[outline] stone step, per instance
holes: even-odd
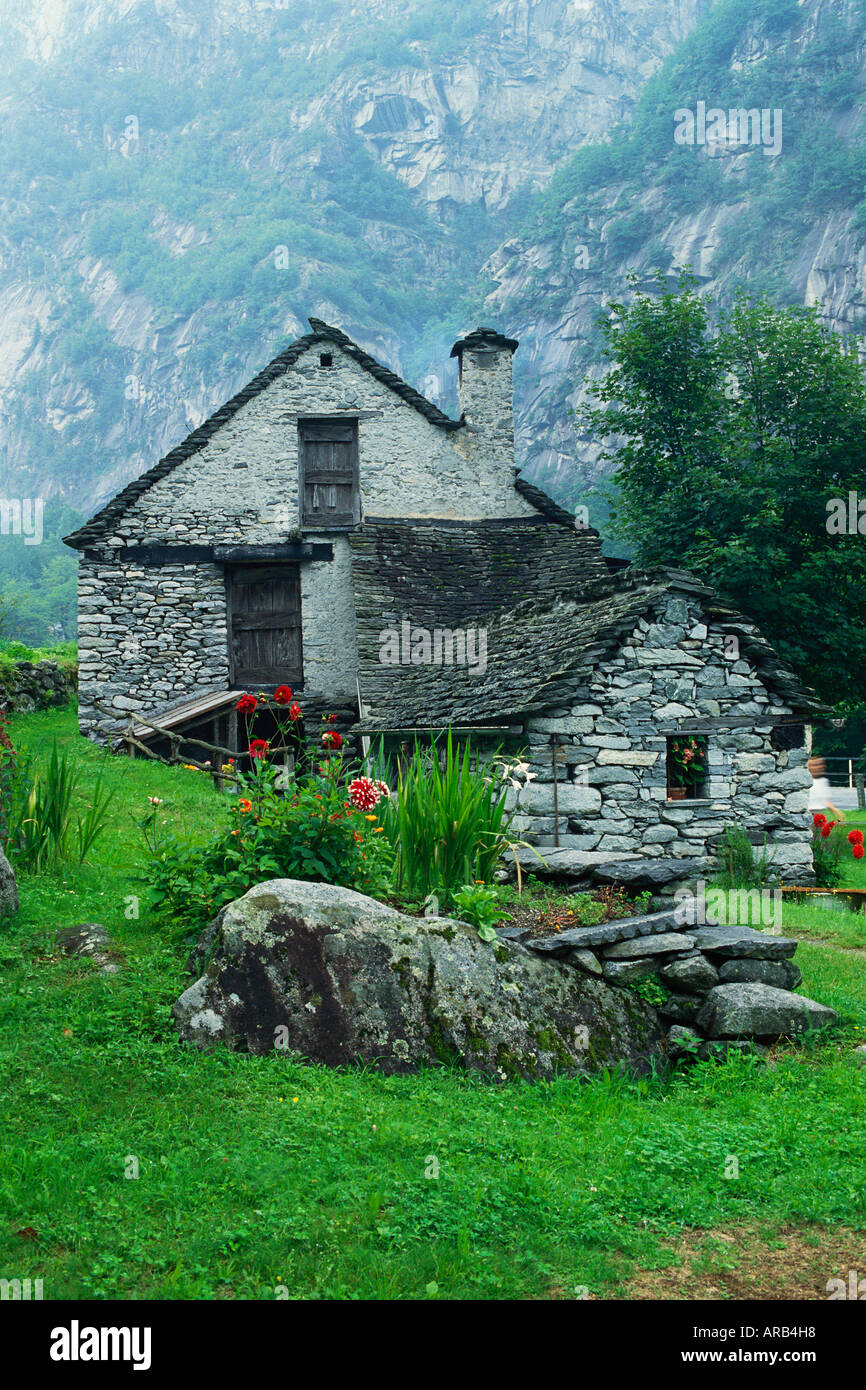
[[[574,927],[550,937],[526,939],[523,944],[529,949],[541,954],[563,955],[572,948],[589,948],[614,945],[618,942],[665,933],[689,930],[688,923],[682,920],[685,914],[681,906],[646,915],[620,919],[596,926]]]
[[[794,955],[797,945],[796,939],[786,938],[755,930],[747,926],[725,925],[705,925],[694,931],[695,943],[698,950],[726,958],[739,958],[773,960],[784,960]]]

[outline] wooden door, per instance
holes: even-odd
[[[298,565],[272,565],[268,566],[237,566],[227,571],[229,648],[232,684],[237,688],[257,688],[287,684],[295,688],[303,684],[300,570]]]
[[[305,527],[336,528],[353,526],[360,521],[360,499],[358,475],[358,427],[356,421],[322,420],[299,421],[300,488],[301,494],[301,524]]]

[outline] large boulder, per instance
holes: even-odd
[[[712,1039],[759,1037],[772,1038],[826,1028],[835,1022],[837,1015],[833,1010],[805,997],[761,983],[730,983],[717,985],[709,991],[695,1019],[696,1027]]]
[[[18,898],[16,881],[14,871],[1,847],[0,849],[0,919],[12,916],[18,911]]]
[[[661,1059],[663,1033],[655,1011],[630,991],[618,990],[566,964],[534,955],[514,941],[483,942],[466,923],[440,918],[415,919],[346,888],[281,879],[263,883],[224,909],[207,930],[192,959],[201,976],[176,1002],[173,1012],[181,1037],[204,1049],[218,1043],[259,1054],[283,1048],[328,1065],[371,1064],[388,1073],[410,1071],[419,1065],[451,1060],[498,1077],[548,1078],[558,1073],[584,1074],[621,1064],[643,1072]]]

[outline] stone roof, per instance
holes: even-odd
[[[507,338],[494,329],[479,327],[455,342],[451,351],[451,356],[460,358],[464,350],[480,350],[497,351],[506,349],[513,353],[519,345],[519,340]]]
[[[463,427],[463,421],[451,419],[422,395],[360,348],[346,334],[316,318],[310,318],[312,332],[298,339],[276,357],[240,391],[150,469],[131,482],[80,528],[63,539],[67,545],[81,549],[110,534],[115,524],[132,504],[155,483],[165,477],[176,467],[199,451],[221,427],[234,417],[240,409],[287,371],[310,347],[323,342],[334,342],[366,371],[417,410],[435,426],[451,432]]]
[[[720,604],[713,591],[689,574],[677,570],[627,571],[613,577],[605,564],[596,533],[542,525],[531,518],[527,523],[475,523],[446,534],[439,524],[422,530],[417,523],[379,523],[352,536],[359,644],[361,697],[366,711],[362,727],[367,730],[500,724],[563,702],[626,637],[657,600],[682,592],[699,598],[708,617],[739,637],[742,655],[753,662],[763,683],[803,718],[828,712],[786,667],[747,619]],[[381,632],[400,628],[403,619],[427,630],[484,627],[487,634],[486,671],[473,674],[468,665],[387,665],[380,661]]]
[[[378,632],[398,624],[407,616],[415,626],[460,625],[467,617],[482,618],[534,596],[542,598],[552,593],[576,593],[609,585],[609,575],[597,532],[552,525],[541,517],[469,521],[369,518],[350,536],[358,632],[371,638],[378,653]]]

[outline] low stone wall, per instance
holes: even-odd
[[[0,663],[0,707],[5,713],[28,712],[38,709],[64,706],[77,691],[77,673],[52,661],[34,662],[22,661],[11,665]]]
[[[693,926],[683,922],[683,907],[677,908],[591,927],[577,927],[550,937],[532,938],[526,928],[500,928],[498,936],[521,945],[529,952],[565,962],[588,975],[622,987],[653,976],[671,992],[657,1010],[667,1025],[667,1054],[673,1059],[689,1055],[703,1059],[732,1050],[760,1050],[760,1042],[828,1027],[837,1017],[832,1009],[792,992],[803,978],[793,959],[797,940],[741,926],[706,925],[701,911],[692,911]]]

